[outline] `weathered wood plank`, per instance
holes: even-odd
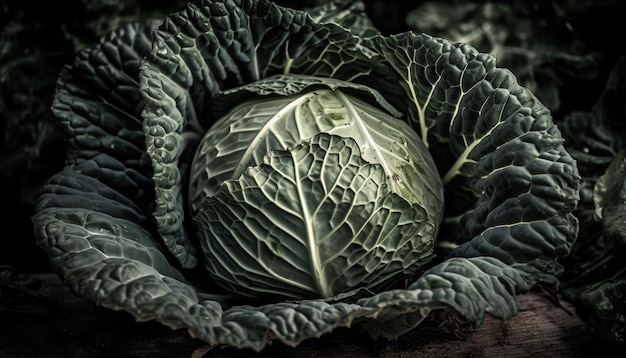
[[[396,341],[374,341],[356,329],[339,329],[318,339],[309,340],[294,348],[276,342],[261,353],[229,348],[209,348],[204,342],[191,338],[185,330],[174,331],[156,322],[137,323],[127,312],[117,312],[96,306],[91,302],[73,296],[54,274],[43,274],[36,276],[43,282],[39,292],[54,299],[59,305],[47,312],[34,314],[5,312],[0,314],[0,358],[39,357],[43,358],[62,357],[223,357],[387,357],[391,358],[414,357],[552,357],[565,357],[620,356],[616,353],[606,352],[589,338],[584,322],[576,315],[572,306],[563,301],[561,307],[544,295],[534,292],[519,296],[520,313],[512,319],[504,322],[489,316],[478,330],[467,326],[453,315],[444,320],[429,320]]]

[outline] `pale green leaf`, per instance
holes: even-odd
[[[432,226],[436,227],[441,217],[443,194],[441,190],[441,182],[432,159],[413,130],[409,126],[362,99],[371,93],[377,99],[379,94],[359,85],[349,85],[344,82],[331,79],[311,79],[306,76],[283,76],[268,79],[273,85],[264,89],[263,93],[268,94],[278,92],[272,88],[284,85],[282,92],[290,96],[261,96],[238,105],[208,131],[197,149],[191,170],[190,189],[189,195],[192,211],[196,210],[204,197],[214,195],[220,184],[225,180],[238,178],[247,167],[259,164],[269,150],[293,148],[299,141],[312,137],[317,133],[329,133],[355,139],[360,148],[361,154],[367,162],[381,164],[385,171],[390,189],[410,202],[426,208]],[[246,88],[253,91],[262,84],[254,83]],[[298,90],[313,85],[317,87],[303,92]],[[354,91],[361,92],[361,97],[354,96]]]
[[[361,157],[361,150],[354,140],[323,133],[299,144],[290,150],[279,150],[268,152],[263,164],[249,168],[236,180],[226,180],[217,195],[207,198],[195,218],[208,269],[215,279],[234,292],[249,296],[269,294],[298,298],[328,297],[359,287],[377,288],[417,272],[433,255],[433,226],[423,208],[409,203],[388,189],[386,175],[381,165],[370,164]]]

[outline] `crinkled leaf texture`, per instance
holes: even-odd
[[[495,67],[494,59],[460,43],[409,33],[392,36],[359,37],[334,23],[317,23],[305,12],[282,8],[264,0],[193,2],[185,10],[167,17],[154,33],[154,23],[123,26],[82,52],[60,75],[53,110],[64,127],[68,151],[67,167],[50,179],[40,197],[33,220],[38,243],[47,251],[52,265],[74,292],[109,308],[126,310],[141,320],[156,319],[174,328],[183,328],[210,344],[261,349],[274,337],[292,346],[340,327],[359,324],[374,336],[395,337],[416,325],[432,309],[453,308],[479,326],[486,312],[505,319],[517,314],[516,293],[557,272],[556,257],[567,253],[576,236],[577,224],[571,213],[578,199],[579,174],[547,109],[507,71]],[[190,219],[183,191],[188,179],[189,152],[195,151],[195,140],[218,118],[211,109],[219,107],[219,91],[283,73],[335,78],[375,88],[418,131],[434,158],[446,186],[444,221],[438,240],[458,247],[406,286],[377,292],[358,289],[331,298],[242,305],[222,304],[221,291],[208,279],[201,282],[193,233],[183,225]]]
[[[266,156],[262,165],[250,167],[236,180],[226,181],[217,195],[208,197],[195,218],[198,225],[209,271],[234,292],[255,297],[259,292],[298,298],[331,297],[359,287],[379,288],[414,274],[433,257],[434,226],[423,207],[409,202],[389,189],[386,171],[381,164],[373,164],[363,159],[360,148],[354,139],[323,132],[299,143],[291,150],[272,150]]]
[[[280,75],[269,77],[251,84],[226,91],[221,99],[231,111],[214,123],[200,142],[191,167],[189,198],[192,211],[196,212],[205,197],[214,195],[223,181],[237,178],[247,167],[260,164],[267,151],[294,147],[299,142],[322,132],[355,139],[366,162],[380,164],[390,179],[387,183],[393,191],[411,203],[416,203],[426,209],[433,234],[441,219],[443,204],[442,183],[431,156],[408,124],[393,117],[401,115],[379,93],[365,86],[334,79],[296,75]],[[260,95],[247,100],[245,98],[255,93]],[[372,104],[372,100],[383,108]]]
[[[334,79],[299,75],[279,75],[226,91],[225,101],[236,103],[235,107],[213,125],[203,138],[194,156],[190,174],[189,200],[194,214],[203,201],[207,203],[195,218],[200,231],[198,235],[210,273],[231,290],[251,296],[270,293],[293,298],[328,297],[357,287],[380,288],[413,274],[433,257],[433,244],[443,211],[443,185],[431,156],[416,133],[404,122],[392,116],[396,111],[376,92],[364,86]],[[345,145],[342,140],[316,141],[306,148],[317,148],[305,156],[301,143],[320,133],[353,140],[355,144]],[[298,157],[292,161],[290,155],[267,155],[271,151],[285,151]],[[371,104],[372,100],[391,112],[386,112]],[[248,100],[240,99],[253,93],[261,94]]]

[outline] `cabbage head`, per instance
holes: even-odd
[[[579,227],[572,213],[578,202],[580,179],[575,162],[562,146],[564,141],[547,108],[506,69],[498,68],[492,55],[480,53],[468,45],[413,32],[383,36],[372,26],[360,2],[336,0],[305,11],[281,7],[267,0],[199,0],[161,20],[124,24],[81,52],[60,74],[52,109],[64,128],[67,151],[66,167],[48,180],[39,198],[33,220],[39,245],[47,251],[51,266],[75,293],[105,307],[125,310],[141,321],[155,319],[173,328],[183,328],[209,344],[262,350],[272,338],[293,346],[346,325],[362,329],[375,337],[395,338],[418,325],[433,309],[453,309],[478,327],[487,313],[506,320],[517,313],[516,295],[543,281],[554,282],[562,270],[556,260],[570,251]]]
[[[212,125],[201,140],[192,161],[188,197],[197,228],[203,260],[211,276],[231,291],[252,297],[271,294],[295,298],[326,298],[357,288],[382,287],[415,273],[434,256],[434,239],[443,211],[443,186],[432,157],[410,126],[366,101],[347,93],[354,85],[329,78],[283,75],[258,81],[244,90],[258,90],[264,93],[236,106]],[[365,98],[376,104],[376,97]],[[319,88],[310,85],[332,86]]]

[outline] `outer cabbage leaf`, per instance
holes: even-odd
[[[375,335],[381,335],[372,326],[399,328],[387,332],[392,337],[411,328],[432,309],[453,307],[478,326],[486,311],[505,319],[517,313],[515,294],[528,288],[534,277],[526,275],[527,264],[541,258],[550,263],[571,244],[576,231],[568,210],[575,203],[578,179],[574,163],[561,146],[558,133],[544,107],[524,89],[519,87],[510,73],[496,68],[491,58],[466,46],[423,35],[406,34],[388,38],[376,36],[366,41],[333,24],[319,24],[303,12],[278,7],[267,1],[203,1],[190,4],[186,10],[169,16],[154,34],[153,49],[146,49],[149,28],[123,27],[79,54],[76,63],[61,75],[54,112],[64,126],[68,147],[68,166],[49,181],[39,201],[34,221],[39,244],[47,251],[53,267],[76,293],[112,308],[126,310],[142,320],[154,318],[173,327],[183,327],[210,344],[262,349],[272,337],[292,345],[340,327],[359,324]],[[428,144],[443,175],[459,160],[461,171],[450,179],[445,192],[463,209],[446,206],[448,229],[443,235],[455,235],[465,242],[453,254],[469,257],[451,257],[416,278],[409,288],[370,293],[355,290],[324,300],[280,302],[261,306],[222,304],[221,292],[209,282],[196,282],[197,271],[179,268],[178,260],[188,267],[194,266],[193,240],[183,230],[185,207],[181,192],[187,178],[186,153],[195,149],[186,132],[201,134],[217,120],[209,109],[220,91],[280,73],[295,73],[339,79],[373,87],[413,124],[426,123]],[[522,167],[531,172],[533,180],[545,179],[555,185],[536,192],[535,200],[523,201],[530,187],[496,185],[510,167],[515,175]],[[516,160],[503,151],[488,155],[512,140],[527,153]],[[537,210],[549,220],[534,219],[542,232],[529,225],[514,225]],[[143,109],[143,132],[137,115]],[[138,62],[147,55],[137,78]],[[499,106],[501,99],[512,107]]]
[[[52,109],[63,126],[66,138],[67,154],[66,167],[47,181],[39,198],[33,220],[38,244],[47,251],[51,268],[60,275],[74,293],[107,307],[133,312],[139,319],[148,319],[158,315],[164,323],[180,327],[180,321],[171,322],[171,309],[178,309],[178,302],[197,301],[196,291],[185,282],[183,274],[171,265],[163,247],[154,237],[156,232],[151,216],[154,200],[151,163],[146,153],[140,117],[142,103],[137,81],[139,61],[150,48],[151,32],[159,23],[149,22],[123,26],[104,37],[99,43],[80,51],[73,66],[66,66],[59,77]]]
[[[145,152],[144,137],[141,127],[140,113],[143,105],[137,89],[137,80],[140,55],[148,51],[151,41],[150,31],[157,26],[157,21],[124,26],[102,38],[100,42],[89,49],[80,52],[72,66],[66,66],[59,77],[52,110],[63,126],[67,151],[66,168],[53,177],[44,188],[37,203],[37,211],[55,207],[74,208],[103,213],[116,218],[127,220],[141,227],[148,228],[152,226],[151,216],[144,213],[153,207],[154,198],[153,185],[151,180],[152,170],[149,158]]]
[[[399,111],[407,110],[409,122],[418,129],[437,163],[445,185],[446,210],[443,221],[448,224],[443,230],[451,235],[440,235],[440,244],[457,248],[450,255],[496,257],[508,264],[529,264],[528,269],[537,273],[536,279],[544,279],[561,271],[555,259],[568,253],[576,238],[578,223],[572,212],[576,207],[579,198],[580,178],[575,161],[563,147],[564,141],[547,108],[528,90],[517,83],[514,75],[506,69],[496,68],[494,56],[479,53],[470,46],[428,36],[407,33],[388,37],[372,37],[366,44],[379,53],[378,61],[386,63],[397,72],[397,80],[387,86],[399,83],[405,94],[405,105],[392,103]],[[387,98],[385,89],[376,88]]]

